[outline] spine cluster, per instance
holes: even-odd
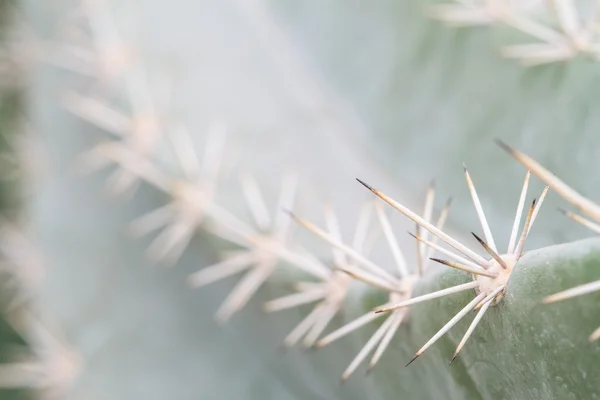
[[[81,155],[79,166],[82,171],[91,172],[104,168],[114,169],[106,184],[113,195],[128,198],[135,195],[141,184],[146,184],[167,195],[170,201],[131,222],[130,231],[136,238],[157,233],[148,249],[148,257],[155,262],[176,264],[192,239],[200,230],[231,243],[236,249],[221,254],[221,260],[188,276],[189,287],[197,288],[238,275],[243,275],[216,313],[217,322],[224,323],[245,307],[259,289],[280,268],[292,268],[304,277],[293,283],[293,293],[265,302],[264,311],[274,313],[309,304],[315,306],[283,340],[285,345],[321,348],[378,319],[385,319],[342,373],[344,381],[370,356],[367,369],[371,370],[378,362],[409,315],[411,305],[466,291],[473,291],[474,297],[416,353],[410,364],[472,310],[478,311],[451,360],[456,358],[486,312],[501,301],[513,270],[517,268],[528,236],[548,190],[552,189],[577,207],[586,217],[566,211],[567,216],[600,233],[600,206],[584,198],[530,158],[504,144],[499,144],[528,169],[517,207],[507,252],[499,251],[470,176],[465,167],[466,180],[483,233],[483,239],[473,233],[483,250],[484,256],[443,232],[450,208],[449,199],[435,218],[435,188],[429,185],[422,210],[415,212],[364,182],[358,181],[378,197],[365,203],[358,214],[354,236],[348,240],[342,237],[340,223],[333,209],[325,207],[325,228],[301,217],[293,206],[299,178],[293,171],[283,176],[280,194],[275,207],[269,207],[255,178],[246,172],[240,175],[240,188],[252,221],[240,217],[219,202],[219,186],[223,181],[223,160],[227,158],[227,124],[219,119],[210,127],[202,154],[198,154],[193,138],[183,124],[171,121],[160,112],[168,102],[168,96],[155,97],[147,75],[132,46],[123,40],[109,11],[101,0],[85,0],[71,16],[71,26],[61,43],[36,54],[40,59],[77,74],[86,84],[86,90],[68,90],[61,100],[66,110],[108,133],[112,137]],[[568,60],[581,53],[600,61],[597,20],[583,21],[570,0],[554,0],[549,10],[534,2],[480,1],[438,6],[433,9],[433,17],[458,25],[503,24],[534,38],[538,42],[508,46],[502,53],[532,65]],[[332,327],[334,319],[345,306],[353,283],[370,286],[387,294],[388,302],[341,326]],[[61,392],[82,364],[77,354],[63,349],[43,370],[35,385]],[[430,271],[430,261],[468,273],[470,282],[419,296],[413,296],[413,287]],[[331,247],[331,260],[321,260],[294,241],[290,229],[292,222],[302,226]],[[415,222],[414,242],[400,244],[384,207],[385,203]],[[369,252],[378,237],[383,238],[394,262],[393,272],[369,258]],[[545,302],[549,303],[600,290],[600,283],[596,281],[548,297]],[[538,198],[525,208],[530,172],[548,185]],[[116,107],[109,97],[116,88],[121,88],[126,107]],[[416,251],[416,266],[406,263],[403,247]],[[165,160],[165,148],[176,162],[175,170]],[[552,25],[539,21],[539,15],[552,17]],[[590,335],[590,341],[600,338],[600,328]],[[40,336],[48,342],[50,337],[39,328]],[[21,378],[15,378],[10,384],[18,386]]]

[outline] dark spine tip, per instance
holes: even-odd
[[[458,354],[456,352],[451,359],[449,363],[450,366],[454,361],[456,358]]]
[[[480,244],[484,245],[484,241],[477,235],[473,232],[470,233],[474,236],[474,237]]]
[[[374,190],[373,187],[372,187],[360,179],[358,178],[356,178],[357,181],[368,189],[372,191]]]
[[[449,207],[450,207],[453,201],[453,197],[449,197],[446,202],[446,206]]]
[[[406,364],[405,367],[407,367],[416,360],[419,356],[419,354],[418,354]]]
[[[566,209],[559,207],[557,207],[557,211],[564,215],[568,215],[566,214],[568,213]]]
[[[496,138],[494,140],[497,145],[509,153],[512,154],[514,153],[514,150],[507,144],[500,139]]]
[[[433,258],[430,258],[430,260],[441,264],[444,265],[449,265],[447,261],[441,259],[435,258],[431,257]]]

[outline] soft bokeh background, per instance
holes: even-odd
[[[229,1],[147,0],[106,3],[123,39],[135,50],[137,65],[148,75],[152,94],[163,117],[187,125],[197,150],[202,151],[210,125],[216,120],[227,121],[228,137],[224,157],[226,173],[219,186],[218,201],[242,218],[247,219],[237,179],[240,170],[254,173],[273,212],[284,168],[293,168],[301,174],[299,198],[295,211],[321,224],[323,203],[332,202],[346,236],[351,234],[359,207],[370,195],[354,179],[359,177],[419,210],[428,184],[434,177],[438,188],[437,211],[449,195],[454,197],[448,230],[472,244],[468,232],[480,230],[464,178],[462,162],[469,167],[499,246],[506,246],[525,170],[493,143],[497,137],[533,156],[583,193],[598,198],[598,187],[590,171],[598,171],[600,114],[594,111],[600,83],[600,63],[582,58],[530,68],[501,56],[501,46],[527,41],[505,27],[452,28],[427,17],[428,1],[300,1],[234,0]],[[199,231],[175,268],[149,262],[144,252],[151,238],[131,239],[126,232],[128,222],[169,200],[146,184],[130,199],[116,199],[106,194],[107,171],[88,175],[78,174],[77,156],[110,135],[64,110],[61,100],[67,90],[89,90],[91,81],[55,65],[61,54],[31,59],[25,109],[40,149],[38,173],[24,182],[28,194],[20,213],[47,269],[36,297],[42,311],[58,321],[69,343],[81,352],[86,362],[74,385],[73,399],[369,399],[392,398],[380,382],[359,372],[344,386],[338,385],[339,375],[367,337],[359,334],[316,353],[279,349],[283,338],[305,311],[265,315],[260,303],[284,292],[285,276],[266,286],[250,304],[223,327],[214,323],[213,314],[237,278],[192,291],[184,284],[188,274],[216,261],[220,248],[208,234]],[[57,48],[76,37],[70,24],[83,26],[77,1],[20,1],[26,30],[23,45]],[[532,249],[591,236],[586,230],[566,221],[555,210],[558,200],[550,195],[527,244]],[[128,113],[127,94],[118,78],[108,84],[108,102]],[[393,214],[394,226],[412,263],[414,243],[404,232],[413,228],[405,219]],[[319,254],[327,254],[327,248],[300,230],[296,240]],[[167,168],[174,168],[162,141],[156,153]],[[450,374],[436,384],[457,386],[451,395],[462,399],[461,383],[448,383]],[[388,361],[380,368],[401,368],[405,359]],[[532,191],[539,194],[543,186],[534,181]]]

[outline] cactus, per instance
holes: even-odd
[[[76,368],[76,355],[66,348],[53,324],[49,322],[50,317],[36,301],[44,273],[43,261],[36,247],[31,241],[25,204],[34,196],[34,187],[43,163],[38,147],[37,137],[30,132],[25,116],[25,89],[29,81],[27,73],[31,65],[26,45],[23,39],[25,33],[20,9],[14,1],[5,1],[0,8],[0,155],[2,174],[0,182],[0,287],[2,293],[0,303],[0,397],[9,399],[36,398],[56,399],[64,397],[67,388],[65,384],[71,381]]]
[[[75,0],[68,8],[26,3],[34,30],[22,46],[39,66],[31,82],[30,124],[49,159],[41,179],[18,179],[35,187],[32,195],[15,202],[35,242],[26,255],[37,253],[47,267],[41,287],[18,280],[19,293],[29,294],[7,321],[11,335],[3,343],[26,342],[35,356],[24,370],[16,357],[0,373],[0,382],[35,391],[40,398],[308,398],[416,398],[483,399],[596,398],[599,350],[597,339],[597,266],[600,244],[597,239],[580,240],[584,231],[553,209],[565,199],[585,214],[564,213],[596,231],[597,206],[568,187],[541,164],[592,198],[594,186],[582,171],[596,170],[597,137],[593,95],[599,68],[596,21],[590,7],[575,8],[571,1],[537,2],[376,2],[360,6],[343,2],[269,2],[254,0],[165,7],[159,2],[112,4],[104,0]],[[25,248],[16,232],[6,249]],[[142,28],[137,41],[131,16],[137,14]],[[460,170],[462,161],[471,166],[465,184]],[[60,329],[47,330],[50,316],[60,322]],[[528,188],[541,195],[529,207]],[[177,56],[159,53],[168,43]]]
[[[578,208],[583,213],[593,220],[592,221],[572,212],[560,209],[564,215],[588,228],[596,233],[600,233],[600,225],[596,222],[600,221],[600,206],[581,195],[547,170],[537,162],[526,155],[507,146],[503,145],[505,149],[519,161],[555,190],[566,200]],[[598,291],[600,287],[600,281],[595,281],[590,283],[584,284],[544,298],[544,303],[551,303]],[[590,335],[589,340],[594,341],[600,338],[600,327]]]
[[[8,17],[11,4],[4,2],[0,11],[1,16],[0,25],[1,67],[3,71],[0,83],[0,139],[2,143],[0,150],[3,162],[2,169],[7,172],[2,174],[3,179],[0,183],[0,209],[4,213],[10,210],[14,211],[16,200],[14,195],[15,187],[19,182],[14,180],[15,174],[15,152],[12,146],[18,124],[17,122],[22,100],[19,92],[4,76],[14,75],[14,69],[11,63],[11,58],[8,54],[11,43],[10,39],[12,23]],[[0,369],[8,362],[13,361],[11,351],[17,346],[24,344],[23,339],[12,327],[5,313],[14,301],[20,286],[14,282],[17,275],[11,266],[6,266],[11,260],[7,260],[3,251],[3,260],[0,272],[0,282],[3,294],[0,300],[0,309],[2,313],[0,317],[0,352],[2,365]],[[3,222],[2,247],[6,251],[7,224]],[[1,379],[0,386],[4,387],[4,379]],[[9,387],[18,393],[19,388]],[[0,371],[2,378],[7,374]]]

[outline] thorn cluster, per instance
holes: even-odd
[[[585,22],[579,12],[573,0],[552,0],[547,3],[539,0],[529,1],[483,0],[468,1],[456,0],[456,4],[447,4],[437,5],[431,8],[431,16],[454,26],[473,26],[488,25],[505,26],[520,32],[529,37],[533,38],[536,42],[504,46],[502,53],[505,57],[519,59],[524,66],[532,66],[570,60],[580,54],[586,55],[596,61],[600,61],[600,46],[599,27],[600,21],[597,14]],[[544,21],[539,16],[551,15],[550,21]]]
[[[33,355],[28,355],[24,350],[12,363],[0,364],[0,388],[6,389],[11,388],[25,388],[37,391],[44,400],[54,400],[65,399],[70,386],[82,368],[82,358],[75,350],[68,347],[55,329],[50,327],[48,323],[42,321],[41,317],[23,309],[18,309],[6,315],[6,319],[10,325],[26,342],[28,351],[33,351]]]
[[[415,304],[467,290],[474,289],[477,296],[457,314],[428,341],[422,348],[418,350],[415,356],[407,365],[409,365],[472,310],[479,309],[478,313],[457,348],[452,360],[457,356],[481,319],[491,305],[495,305],[502,299],[512,272],[522,255],[525,242],[549,188],[545,188],[538,201],[534,200],[531,205],[520,235],[518,233],[526,197],[530,174],[527,173],[519,201],[506,253],[499,253],[469,172],[464,168],[468,187],[485,237],[485,241],[473,233],[473,235],[491,258],[485,258],[461,243],[387,195],[362,181],[357,180],[369,190],[423,228],[440,239],[460,253],[460,255],[448,250],[443,252],[454,261],[431,258],[435,261],[447,266],[468,272],[472,275],[473,280],[465,284],[459,285],[390,305],[384,305],[376,309],[376,313],[393,311]]]
[[[423,214],[417,214],[378,190],[359,180],[369,190],[416,223],[415,233],[417,256],[416,268],[409,267],[381,202],[367,203],[360,211],[352,245],[343,242],[338,220],[330,208],[325,213],[326,229],[322,229],[289,211],[287,216],[282,210],[293,210],[298,178],[292,174],[285,176],[274,215],[270,212],[257,181],[248,172],[240,175],[240,187],[253,223],[246,223],[217,202],[224,138],[222,125],[213,128],[202,161],[193,150],[195,144],[180,125],[175,130],[163,123],[143,70],[133,62],[130,47],[122,42],[114,25],[99,1],[87,0],[82,10],[92,28],[89,52],[74,51],[73,46],[61,46],[65,59],[53,58],[55,63],[92,79],[94,84],[90,94],[71,92],[65,97],[64,106],[72,113],[113,135],[114,139],[87,152],[82,160],[89,170],[116,164],[117,170],[109,180],[109,186],[115,194],[133,194],[142,181],[169,195],[169,203],[152,211],[132,222],[130,229],[137,237],[162,229],[150,246],[149,253],[154,262],[168,258],[171,263],[177,262],[199,229],[229,242],[237,249],[222,254],[222,259],[189,276],[188,282],[191,287],[201,287],[238,274],[244,274],[217,312],[216,319],[223,323],[245,307],[262,285],[283,265],[291,266],[311,278],[294,283],[295,293],[272,300],[263,305],[266,311],[275,312],[314,303],[314,308],[284,339],[284,345],[321,348],[382,317],[386,311],[390,313],[345,370],[342,377],[345,381],[372,352],[367,372],[377,364],[401,325],[409,316],[409,306],[467,290],[475,291],[475,297],[427,342],[408,364],[412,362],[473,309],[477,314],[458,346],[452,360],[456,358],[489,308],[502,300],[512,273],[522,256],[525,243],[549,188],[554,188],[596,222],[585,220],[587,226],[600,228],[600,208],[557,180],[550,181],[539,198],[531,203],[522,226],[530,172],[525,177],[506,251],[499,252],[469,172],[465,169],[467,183],[482,230],[482,236],[472,233],[485,253],[485,257],[451,237],[443,231],[450,204],[446,203],[437,220],[432,222],[435,192],[432,185],[427,192]],[[595,48],[596,30],[577,23],[569,2],[556,0],[561,34],[492,1],[464,13],[448,8],[437,16],[443,19],[467,22],[503,22],[541,40],[544,44],[514,46],[507,52],[532,64],[563,60],[583,51],[600,58],[600,50]],[[322,336],[344,305],[353,280],[387,292],[388,303]],[[430,260],[469,273],[472,281],[413,298],[413,285],[427,273]],[[290,244],[291,219],[332,246],[333,259],[330,264]],[[367,234],[373,209],[397,269],[392,273],[367,258]],[[128,112],[113,107],[103,91],[118,80],[125,81]],[[180,174],[175,174],[160,163],[155,152],[163,136],[171,143]],[[525,163],[526,156],[511,149],[512,154],[543,180],[550,175],[533,162]],[[570,294],[556,294],[560,299],[600,289],[597,282],[586,287],[572,289]],[[583,217],[566,214],[583,223]],[[445,258],[434,257],[434,251],[443,254]],[[451,248],[438,244],[439,239]]]
[[[578,209],[585,217],[563,209],[558,210],[571,219],[583,225],[596,233],[600,234],[600,205],[586,198],[565,183],[533,159],[521,152],[498,140],[498,144],[523,165],[564,199]],[[595,292],[600,291],[600,279],[593,282],[574,287],[547,297],[544,299],[544,303],[552,303]],[[600,339],[600,327],[589,336],[589,341],[594,341]]]
[[[351,276],[342,271],[343,268],[356,268],[340,248],[333,247],[333,259],[331,267],[322,263],[318,259],[314,259],[315,265],[321,265],[320,274],[316,277],[321,282],[299,282],[294,286],[298,293],[281,297],[265,303],[264,307],[266,311],[271,312],[288,309],[311,303],[318,302],[313,309],[284,340],[284,345],[288,347],[295,346],[303,336],[302,344],[306,348],[312,347],[331,321],[343,306],[348,292]],[[304,225],[320,236],[329,238],[339,243],[343,242],[338,218],[330,207],[326,207],[325,216],[328,232],[323,231],[303,220]],[[363,252],[371,215],[370,204],[365,204],[360,212],[353,243],[353,249],[358,252]],[[296,215],[291,214],[292,218],[301,221]]]
[[[438,249],[435,238],[429,241],[429,232],[422,232],[417,228],[423,242],[432,244],[430,248],[421,245],[421,241],[417,243],[417,265],[414,269],[409,268],[391,225],[390,221],[380,202],[373,204],[382,231],[393,257],[396,268],[396,276],[392,275],[383,268],[373,262],[363,255],[361,242],[356,239],[364,236],[357,228],[357,235],[352,247],[343,243],[340,238],[326,232],[309,222],[292,214],[294,220],[350,258],[354,263],[336,263],[337,268],[344,273],[375,288],[386,291],[389,296],[389,305],[405,301],[410,301],[415,283],[427,272],[428,261],[434,250]],[[374,333],[349,365],[342,375],[342,382],[346,381],[371,352],[373,353],[366,371],[370,372],[381,358],[401,325],[408,318],[408,309],[402,308],[391,313]],[[382,314],[370,312],[348,323],[327,335],[314,344],[317,348],[321,348],[341,338],[375,320],[381,318]],[[435,194],[433,182],[427,192],[423,215],[426,222],[432,219]],[[437,229],[442,229],[446,221],[451,201],[447,201],[436,223]],[[373,207],[370,203],[365,207]],[[359,222],[359,226],[364,225]]]
[[[279,261],[283,260],[303,270],[316,275],[323,274],[322,268],[305,256],[290,251],[285,245],[289,237],[289,219],[280,210],[272,219],[268,213],[268,209],[256,182],[249,174],[242,177],[245,198],[256,227],[252,228],[224,210],[220,209],[218,223],[207,225],[207,230],[213,234],[241,247],[242,249],[228,254],[224,260],[200,270],[189,277],[189,284],[194,287],[199,287],[247,270],[244,277],[227,298],[217,313],[217,321],[224,322],[246,305],[249,300],[260,287],[274,272]],[[289,208],[293,206],[297,183],[297,177],[291,174],[284,178],[277,209]]]

